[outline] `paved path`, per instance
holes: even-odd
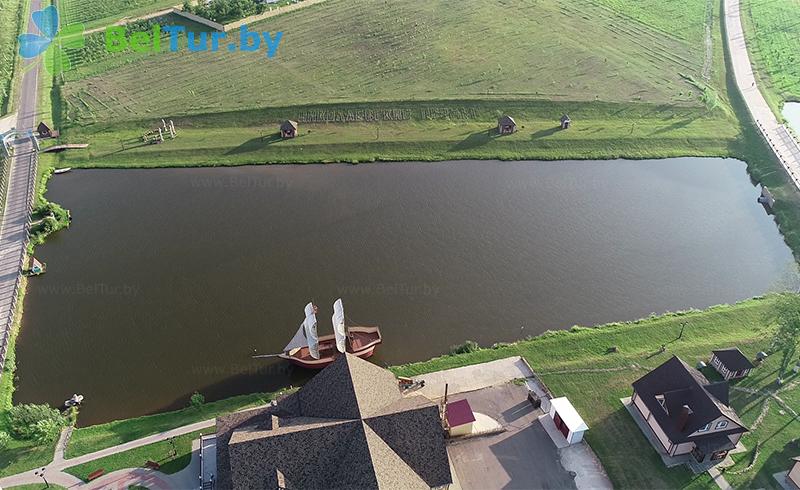
[[[15,154],[12,160],[7,198],[0,227],[0,373],[4,364],[20,286],[22,266],[26,253],[29,222],[35,189],[36,165],[37,157],[28,138],[15,141]],[[40,63],[28,70],[23,75],[20,90],[16,128],[18,132],[33,129],[36,123],[36,112]],[[40,10],[40,0],[31,0],[31,11]],[[39,33],[34,23],[29,22],[28,33]]]
[[[215,425],[216,419],[210,419],[118,445],[71,459],[61,459],[57,458],[47,466],[45,473],[48,481],[67,487],[82,485],[81,481],[75,477],[63,472],[64,469],[125,451],[165,440],[169,438],[201,430]],[[33,470],[0,479],[0,488],[36,483],[41,483],[41,479],[35,475]],[[118,482],[120,478],[147,478],[153,483],[154,473],[146,470],[128,469],[105,476],[98,481],[105,481],[106,477],[115,476],[114,482]],[[199,465],[195,476],[199,477]],[[167,486],[161,488],[183,488]],[[174,477],[183,473],[179,471]]]
[[[740,0],[725,0],[724,4],[727,39],[734,71],[735,80],[743,96],[750,113],[765,138],[796,186],[800,189],[800,145],[791,135],[786,127],[780,123],[772,111],[758,88],[748,53],[740,15]]]
[[[425,380],[425,387],[413,391],[424,395],[430,399],[437,399],[444,396],[445,384],[447,384],[449,395],[481,389],[492,386],[506,383],[515,379],[528,379],[535,375],[521,357],[511,357],[481,364],[456,368],[427,374],[415,377],[414,380]]]

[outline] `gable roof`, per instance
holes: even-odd
[[[498,119],[498,125],[516,125],[515,121],[512,117],[507,115],[504,115],[499,118]]]
[[[736,347],[731,348],[711,351],[719,359],[726,368],[733,371],[740,371],[753,368],[755,367],[747,357]]]
[[[729,388],[727,382],[711,383],[698,371],[687,364],[678,357],[674,356],[632,384],[633,388],[671,441],[675,443],[687,441],[692,434],[714,420],[723,416],[728,418],[738,426],[725,431],[715,431],[713,435],[741,433],[747,431],[736,413],[729,405]],[[688,406],[691,412],[683,425],[681,414],[684,406]],[[656,396],[664,396],[664,406],[657,400]],[[697,440],[698,436],[694,436],[691,440]]]
[[[283,399],[273,406],[254,411],[231,414],[217,418],[217,485],[220,489],[241,488],[276,488],[279,480],[288,488],[428,488],[442,486],[452,482],[438,406],[420,395],[402,397],[397,381],[390,372],[349,354],[340,356],[297,392]]]
[[[281,123],[280,129],[286,131],[293,129],[295,130],[298,128],[298,124],[296,121],[290,120],[286,120]]]

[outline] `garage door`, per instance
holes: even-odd
[[[566,425],[561,418],[557,412],[554,417],[554,422],[556,426],[566,439],[568,439],[569,429]]]

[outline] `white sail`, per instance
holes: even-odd
[[[317,322],[313,304],[312,303],[308,303],[305,308],[306,317],[303,323],[303,325],[310,354],[314,359],[320,359],[318,338],[317,331]]]
[[[308,345],[306,338],[305,329],[305,322],[302,322],[299,328],[292,339],[290,341],[284,348],[283,351],[287,354],[292,355],[297,352],[297,350]]]
[[[341,299],[337,299],[333,305],[333,310],[334,312],[332,317],[333,329],[335,334],[337,350],[341,353],[345,353],[346,349],[346,335],[345,318],[342,301]]]

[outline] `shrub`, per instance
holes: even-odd
[[[39,405],[35,404],[23,404],[15,406],[8,410],[7,417],[10,431],[12,436],[17,439],[37,439],[48,436],[55,426],[57,428],[56,433],[66,425],[67,421],[58,410],[52,408],[44,404]]]
[[[450,350],[450,354],[454,355],[470,353],[475,352],[480,350],[480,347],[477,342],[468,340],[462,344],[453,346],[452,346]]]
[[[38,421],[34,426],[33,431],[33,439],[41,445],[47,444],[52,442],[59,438],[61,430],[66,424],[66,420],[60,420],[47,419]]]
[[[198,392],[195,392],[191,395],[190,400],[190,406],[196,408],[198,408],[205,403],[205,399],[203,395]]]
[[[0,431],[0,449],[5,449],[8,445],[10,441],[11,438],[8,432],[2,431]]]

